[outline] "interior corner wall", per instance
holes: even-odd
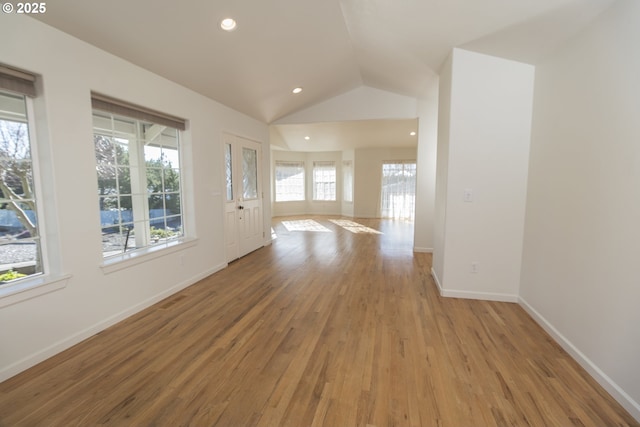
[[[433,243],[432,274],[437,285],[442,293],[442,283],[444,279],[444,265],[447,195],[447,186],[449,163],[449,140],[451,109],[452,60],[452,52],[441,66],[439,81],[437,146],[436,161],[436,175],[433,228]]]
[[[416,198],[414,228],[414,252],[433,252],[434,244],[434,226],[437,150],[438,126],[438,79],[433,79],[427,95],[418,101],[418,126],[417,167]]]
[[[640,79],[640,48],[640,1],[620,0],[608,9],[586,29],[536,66],[536,76],[528,194],[520,294],[522,305],[640,422],[640,325],[638,265],[640,234]]]
[[[260,122],[24,15],[0,14],[0,57],[2,63],[39,74],[44,93],[37,100],[42,109],[36,121],[47,118],[35,140],[48,141],[46,159],[47,184],[53,191],[43,197],[45,211],[55,210],[57,222],[45,224],[47,237],[54,235],[59,243],[59,273],[70,275],[66,287],[0,308],[0,324],[12,326],[0,328],[0,380],[5,379],[47,358],[226,266],[224,239],[223,204],[224,184],[222,134],[228,132],[262,142],[266,170],[268,163],[268,126]],[[191,245],[178,246],[176,250],[117,271],[106,272],[100,267],[103,262],[98,208],[90,92],[94,91],[186,119],[188,129],[181,134],[181,164],[185,177],[183,190],[186,233],[196,241]],[[265,215],[270,217],[270,206],[265,204]],[[265,234],[269,235],[269,223],[265,223]],[[269,191],[265,188],[265,199],[269,200]]]
[[[446,131],[439,146],[448,143],[446,178],[444,241],[438,261],[442,263],[442,274],[438,276],[443,296],[510,301],[517,301],[519,289],[526,195],[534,79],[534,67],[530,65],[454,48],[452,57],[449,117],[443,117],[442,123],[449,122],[448,137]]]

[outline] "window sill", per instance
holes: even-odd
[[[44,275],[36,277],[22,279],[13,284],[7,284],[0,288],[0,308],[8,306],[52,292],[66,287],[71,275],[66,275],[54,277]]]
[[[198,239],[193,238],[189,239],[183,239],[160,245],[153,246],[143,249],[134,251],[119,255],[114,256],[104,259],[101,268],[104,274],[108,274],[135,266],[154,259],[167,255],[178,252],[196,245]]]

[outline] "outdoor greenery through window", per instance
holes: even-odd
[[[303,162],[289,161],[276,161],[275,166],[275,201],[279,202],[286,201],[301,201],[305,200],[305,171]]]
[[[0,90],[0,286],[10,281],[44,272],[42,257],[40,235],[38,227],[37,201],[34,180],[34,170],[32,158],[32,135],[30,135],[27,96]]]
[[[179,151],[179,130],[173,127],[105,112],[96,109],[94,104],[93,122],[101,229],[103,257],[107,257],[155,245],[165,244],[183,236],[183,214],[181,198],[181,181]]]
[[[313,200],[320,201],[336,201],[336,166],[334,161],[319,161],[313,163]]]

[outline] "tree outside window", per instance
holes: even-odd
[[[103,249],[105,257],[164,243],[183,237],[178,130],[172,127],[110,114],[94,110],[94,140]]]
[[[44,272],[43,271],[40,236],[38,225],[36,194],[34,183],[31,140],[27,115],[27,100],[25,96],[0,91],[0,283]]]

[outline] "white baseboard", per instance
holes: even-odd
[[[444,290],[438,277],[434,269],[431,267],[431,274],[438,288],[440,295],[444,297],[452,297],[511,302],[517,302],[545,331],[605,389],[626,410],[638,421],[640,421],[640,404],[633,399],[619,386],[563,335],[548,321],[528,303],[522,297],[518,296],[502,294],[478,293],[467,292],[467,291]]]
[[[438,288],[439,292],[442,297],[470,299],[504,302],[509,302],[518,303],[518,295],[504,294],[499,293],[477,292],[444,289],[432,266],[431,270],[431,274]]]
[[[414,246],[413,250],[414,252],[423,253],[433,253],[433,248],[429,248],[417,247]]]
[[[438,289],[440,295],[442,296],[443,290],[441,283],[433,267],[431,269],[431,274]]]
[[[20,360],[0,370],[0,382],[4,381],[33,366],[67,349],[146,308],[186,288],[226,267],[227,263],[224,263],[198,274],[139,303],[66,338],[55,343]]]
[[[503,302],[518,303],[518,296],[516,295],[496,293],[480,292],[476,292],[457,290],[442,290],[440,295],[444,297],[457,298],[470,299]]]
[[[640,423],[640,404],[634,400],[595,364],[561,333],[545,318],[526,301],[521,297],[519,297],[519,303],[532,318],[568,353],[619,403]]]

